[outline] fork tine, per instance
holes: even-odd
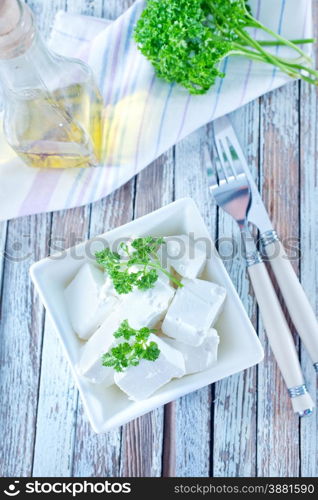
[[[230,153],[229,152],[225,146],[223,141],[219,138],[216,138],[216,147],[218,152],[218,156],[220,161],[220,165],[222,169],[223,173],[223,175],[226,179],[227,182],[229,182],[234,178],[232,177],[236,177],[235,172],[234,172],[230,161],[229,160]]]
[[[216,174],[217,180],[218,178],[218,185],[228,182],[228,179],[225,171],[223,167],[222,161],[218,150],[216,144],[213,144],[212,149],[213,153],[213,157]]]
[[[227,161],[233,171],[233,161],[232,157],[227,140],[226,141],[227,137],[225,136],[223,137],[219,137],[218,139],[222,148],[224,152],[225,158],[226,156]]]
[[[234,141],[228,136],[230,135],[225,135],[223,141],[226,145],[228,153],[231,158],[231,166],[234,174],[237,176],[243,173],[244,171],[242,163],[239,156],[239,152],[236,150]]]
[[[228,163],[230,167],[232,174],[235,178],[242,172],[242,169],[240,163],[239,158],[233,145],[230,141],[228,137],[229,136],[219,137],[220,144],[221,144],[227,158]]]
[[[218,180],[213,162],[212,161],[211,155],[207,145],[207,143],[204,148],[203,154],[204,156],[204,164],[208,166],[207,169],[208,183],[210,191],[211,191],[218,187]]]
[[[228,158],[234,175],[237,177],[245,172],[244,169],[244,165],[245,159],[239,143],[236,136],[234,131],[227,117],[222,117],[215,120],[213,126],[216,140],[221,142],[225,151],[227,152]]]

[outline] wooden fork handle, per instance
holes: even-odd
[[[292,336],[275,291],[272,283],[264,263],[260,262],[248,267],[248,271],[259,307],[271,348],[273,352],[279,367],[288,389],[294,411],[301,416],[309,415],[314,407],[314,403],[306,388],[302,372]]]

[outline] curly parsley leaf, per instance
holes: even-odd
[[[169,277],[179,287],[183,285],[177,279],[161,266],[157,253],[160,248],[165,242],[163,238],[156,238],[149,236],[141,238],[137,238],[129,245],[123,241],[120,245],[120,249],[122,250],[123,256],[116,252],[113,252],[108,248],[96,253],[95,256],[97,263],[102,266],[113,282],[115,290],[120,294],[126,294],[131,292],[136,288],[140,290],[146,290],[152,288],[158,279],[160,271]]]
[[[148,342],[151,333],[156,333],[156,329],[151,329],[144,327],[138,330],[132,328],[129,324],[128,320],[124,320],[114,334],[115,339],[122,338],[127,340],[111,348],[109,352],[103,354],[102,359],[103,366],[115,368],[113,369],[119,373],[132,366],[137,366],[143,358],[144,359],[150,361],[155,361],[160,356],[160,351],[156,342],[152,341]]]

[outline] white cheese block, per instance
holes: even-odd
[[[115,344],[116,339],[114,338],[113,334],[121,324],[122,320],[117,311],[110,316],[106,320],[88,341],[81,349],[81,353],[80,360],[77,366],[79,374],[88,378],[91,382],[98,383],[102,383],[106,385],[114,383],[114,370],[110,367],[106,367],[102,365],[102,355],[110,350]]]
[[[123,319],[128,319],[131,326],[136,329],[145,326],[152,328],[161,320],[163,319],[168,308],[175,294],[175,289],[163,278],[159,277],[154,286],[147,290],[135,290],[131,293],[126,295],[121,307],[122,311]]]
[[[131,327],[138,329],[145,327],[154,327],[164,316],[174,295],[175,291],[170,285],[158,278],[158,280],[153,288],[144,291],[140,290],[136,290],[126,295],[124,295],[120,307],[112,316],[108,318],[94,335],[89,340],[83,347],[78,369],[80,373],[95,383],[102,383],[107,379],[110,369],[102,366],[101,356],[108,351],[113,344],[114,340],[113,334],[118,328],[122,321],[127,319]]]
[[[164,266],[171,267],[180,275],[186,278],[193,279],[199,276],[202,272],[206,262],[206,249],[204,243],[201,241],[196,241],[188,235],[178,235],[165,238],[166,244],[162,247],[161,254],[161,259],[164,265]]]
[[[216,363],[217,359],[218,346],[219,342],[219,337],[216,330],[211,327],[207,332],[206,338],[204,340],[200,345],[195,347],[167,337],[163,338],[164,341],[177,350],[182,353],[185,361],[185,366],[186,374],[191,374],[205,370],[215,363]]]
[[[119,300],[121,300],[122,296],[118,293],[114,287],[113,283],[111,279],[105,271],[104,276],[104,282],[101,288],[100,293],[100,300],[102,301],[107,300],[111,295],[111,297],[115,297]]]
[[[146,399],[161,387],[169,382],[173,378],[180,377],[185,374],[185,368],[184,359],[181,353],[167,344],[156,335],[151,334],[149,338],[149,342],[153,341],[156,342],[160,350],[160,354],[156,361],[141,360],[138,366],[130,367],[123,372],[116,372],[114,378],[115,382],[121,390],[127,394],[131,400],[138,401]]]
[[[101,296],[101,291],[105,280],[103,272],[90,263],[86,263],[80,269],[72,281],[65,290],[65,297],[67,309],[73,329],[81,339],[88,339],[103,321],[116,307],[119,303],[119,299],[114,295]]]
[[[218,318],[223,306],[226,296],[226,292],[224,288],[212,282],[198,279],[191,280],[183,278],[182,282],[184,286],[178,289],[164,320],[162,326],[162,332],[168,336],[193,346],[197,346],[201,344],[206,337],[208,329],[213,326]]]

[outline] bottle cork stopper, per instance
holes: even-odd
[[[0,0],[0,36],[6,35],[12,31],[16,27],[19,22],[21,15],[21,9],[19,4],[17,0]]]

